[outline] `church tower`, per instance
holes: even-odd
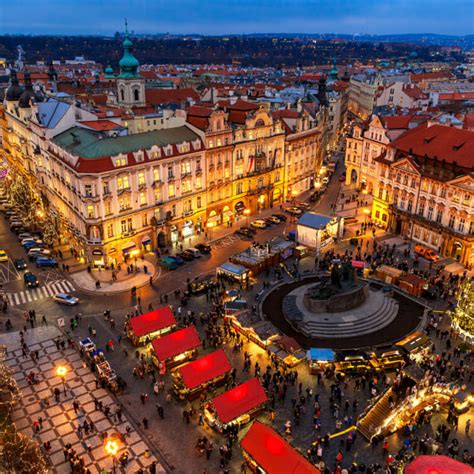
[[[142,107],[146,105],[145,94],[145,82],[138,72],[139,62],[134,56],[132,52],[132,48],[133,44],[129,37],[127,21],[125,24],[125,38],[123,42],[123,47],[124,51],[123,56],[119,62],[120,70],[120,74],[116,77],[118,104],[127,108],[138,107]]]

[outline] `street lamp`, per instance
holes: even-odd
[[[58,366],[56,370],[56,374],[60,377],[63,383],[63,390],[65,396],[66,394],[65,379],[67,372],[67,370],[65,366]]]
[[[248,218],[249,219],[250,210],[249,209],[245,209],[243,212],[246,217],[246,226],[248,227],[249,222]]]
[[[115,473],[115,458],[119,448],[117,441],[116,441],[112,439],[107,439],[104,447],[107,454],[112,457],[113,465],[113,473]]]

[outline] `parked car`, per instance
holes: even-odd
[[[49,267],[53,267],[53,268],[58,266],[58,261],[52,258],[38,257],[36,260],[36,265],[38,268]]]
[[[273,215],[265,219],[273,224],[278,224],[282,222],[279,218]]]
[[[23,276],[24,278],[24,282],[25,284],[28,288],[37,287],[39,284],[37,277],[32,273],[30,272],[25,272]]]
[[[9,259],[7,254],[5,250],[0,250],[0,262],[5,262],[9,260],[7,259]]]
[[[157,263],[162,267],[167,269],[170,270],[174,270],[176,269],[178,265],[176,261],[172,258],[168,257],[163,257],[159,259],[158,259]]]
[[[256,220],[251,222],[250,225],[255,228],[258,228],[263,229],[267,227],[267,226],[266,222],[262,219],[258,219]]]
[[[288,217],[283,214],[272,214],[272,217],[275,217],[279,219],[280,221],[285,222],[286,222],[287,218]]]
[[[177,254],[175,254],[183,260],[185,261],[189,261],[194,260],[194,257],[189,253],[185,252],[181,252]]]
[[[20,233],[18,236],[19,241],[21,242],[25,239],[32,239],[36,237],[32,234],[28,232],[23,232],[25,233]]]
[[[234,232],[237,234],[237,235],[248,238],[252,238],[254,237],[254,233],[250,231],[246,228],[241,228]]]
[[[186,252],[193,256],[193,258],[198,258],[202,256],[201,252],[196,248],[195,247],[191,247],[187,249],[183,252]]]
[[[417,254],[432,262],[437,262],[439,259],[439,255],[433,250],[429,248],[425,247],[421,245],[416,245],[414,250],[416,254]]]
[[[24,259],[22,258],[18,258],[14,260],[14,264],[16,269],[19,270],[26,269],[27,267],[27,265]]]
[[[41,240],[26,240],[22,245],[25,250],[28,250],[32,248],[44,248],[45,246]]]
[[[211,249],[210,245],[203,243],[199,243],[195,246],[199,251],[200,253],[205,254],[209,254],[211,253]]]
[[[252,235],[255,235],[257,233],[256,229],[246,226],[242,226],[241,229],[243,229],[252,233]]]
[[[290,208],[284,209],[286,210],[284,211],[291,215],[298,216],[302,214],[303,214],[303,210],[297,207],[294,207]]]
[[[310,207],[311,206],[307,203],[302,202],[298,202],[296,205],[297,208],[304,210],[308,210]]]
[[[178,266],[184,265],[183,264],[186,262],[178,255],[171,255],[167,257],[174,259]]]
[[[57,302],[58,303],[64,304],[72,306],[78,304],[79,302],[79,298],[73,296],[65,293],[58,293],[53,296],[53,300]]]

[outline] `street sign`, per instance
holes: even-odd
[[[58,328],[59,327],[63,327],[65,326],[65,322],[64,318],[61,317],[57,319]]]

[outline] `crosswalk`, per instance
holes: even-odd
[[[60,280],[39,287],[17,292],[13,293],[5,293],[11,307],[12,306],[16,306],[51,297],[58,293],[69,293],[75,290],[74,286],[67,280]]]

